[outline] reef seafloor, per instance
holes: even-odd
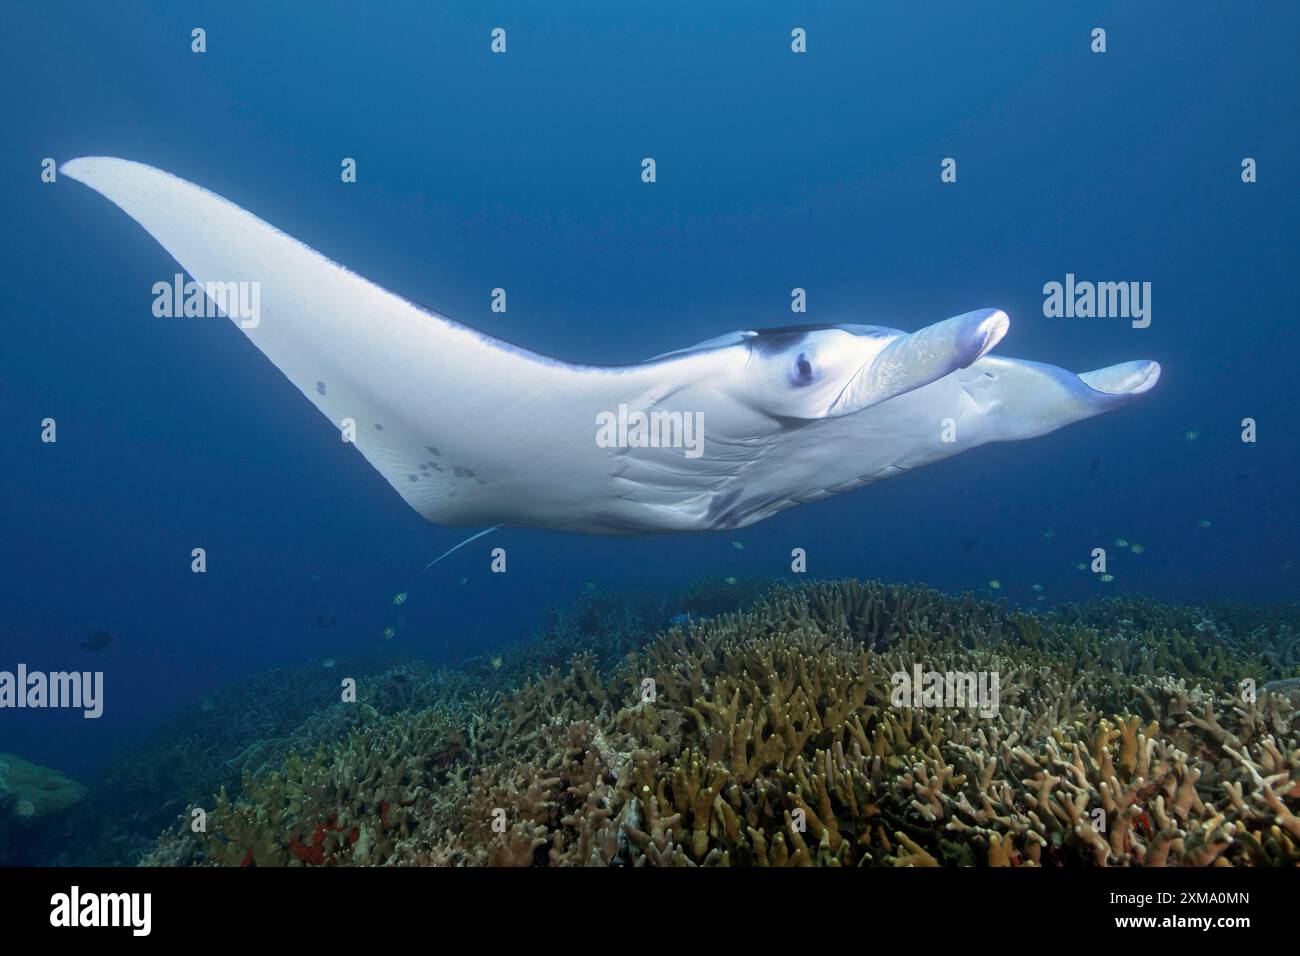
[[[1174,607],[1139,598],[1114,598],[1037,613],[918,587],[847,581],[789,585],[732,579],[702,583],[669,599],[595,592],[552,616],[537,637],[437,671],[416,660],[326,661],[258,676],[205,700],[105,769],[87,790],[67,780],[59,806],[37,815],[31,800],[0,784],[0,845],[9,862],[259,866],[386,865],[1276,866],[1300,864],[1300,608],[1294,605]],[[357,680],[358,700],[321,707],[349,675]]]

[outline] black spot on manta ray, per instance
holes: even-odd
[[[750,346],[765,355],[779,354],[798,346],[812,332],[831,330],[843,330],[855,335],[876,338],[882,337],[890,333],[884,331],[844,329],[842,325],[830,324],[811,324],[813,325],[779,327],[754,330],[754,337],[749,340]]]
[[[318,381],[315,387],[318,394],[322,396],[326,395],[326,386],[324,382]]]
[[[408,481],[415,482],[419,480],[418,475],[414,474],[408,474]]]
[[[383,431],[385,427],[381,424],[375,422],[374,427],[377,431]]]
[[[426,449],[433,455],[436,457],[440,457],[442,453],[439,449],[433,446],[426,445]]]
[[[869,327],[846,329],[843,325],[832,323],[815,323],[813,324],[766,328],[752,330],[757,337],[799,334],[817,331],[836,330],[848,331],[855,335],[874,337],[893,334],[891,330],[879,330]]]
[[[751,342],[751,347],[763,355],[776,355],[796,347],[803,342],[810,329],[801,328],[796,331],[768,331],[760,332]]]
[[[801,335],[808,332],[835,329],[840,327],[834,324],[823,323],[821,324],[813,324],[765,328],[753,330],[756,336],[760,337],[792,335],[796,334]]]

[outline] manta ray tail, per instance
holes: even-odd
[[[435,565],[448,556],[466,545],[504,526],[499,524],[487,528],[458,543],[443,553],[433,560],[421,570],[420,575],[422,575]]]

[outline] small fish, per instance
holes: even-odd
[[[1209,520],[1205,519],[1200,519],[1198,522],[1198,527],[1202,529],[1208,528],[1212,526],[1212,524]]]
[[[107,632],[102,631],[98,631],[89,635],[80,645],[83,650],[94,651],[98,651],[104,649],[113,640],[113,636]]]
[[[590,591],[594,591],[596,588],[595,582],[587,581],[585,585],[586,590]]]
[[[390,640],[396,635],[396,628],[392,626],[384,627],[383,634],[385,640]]]
[[[1036,592],[1041,592],[1044,590],[1044,586],[1039,583],[1033,583],[1030,589]]]
[[[1101,575],[1100,580],[1105,583],[1108,583],[1114,581],[1114,575],[1108,573]]]
[[[1190,429],[1185,432],[1185,439],[1189,441],[1194,441],[1200,437],[1200,433],[1198,430]]]
[[[309,575],[309,579],[311,583],[317,583],[321,580],[321,576],[317,573],[313,573]]]
[[[321,662],[322,668],[327,669],[331,669],[335,667],[337,663],[335,659],[331,658],[327,658]]]
[[[1056,532],[1054,528],[1048,528],[1043,534],[1043,539],[1051,539],[1056,536]]]
[[[1129,543],[1126,539],[1122,538],[1116,538],[1114,544],[1115,542],[1116,547],[1123,548],[1129,547]]]
[[[399,606],[405,603],[408,597],[408,592],[400,592],[395,594],[392,601],[393,606]]]
[[[993,590],[999,590],[1002,588],[1002,584],[999,579],[990,579],[988,582],[988,586]]]
[[[734,576],[728,576],[725,580],[726,585],[735,585],[737,582],[737,578]]]
[[[503,664],[503,659],[500,655],[491,657],[489,664],[492,670],[495,671],[500,670]]]
[[[1142,554],[1145,550],[1145,546],[1140,544],[1135,543],[1130,545],[1130,551],[1134,554]]]
[[[462,577],[460,580],[461,585],[465,585],[468,581],[468,577]]]
[[[1087,570],[1086,564],[1083,562],[1079,562],[1074,565],[1076,570],[1084,571]]]
[[[1038,601],[1042,601],[1046,600],[1046,596],[1041,594],[1036,596],[1035,600]]]
[[[737,540],[732,542],[733,548],[737,550],[744,550],[744,542]]]

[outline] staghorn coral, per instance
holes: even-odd
[[[562,665],[545,662],[510,692],[465,693],[417,711],[379,715],[308,756],[289,755],[275,772],[247,780],[237,800],[220,795],[209,812],[207,833],[165,833],[148,861],[259,865],[1050,866],[1285,865],[1300,864],[1300,715],[1286,693],[1244,694],[1241,681],[1282,679],[1290,652],[1291,618],[1237,610],[1173,609],[1150,602],[1111,600],[1040,616],[923,589],[851,581],[775,588],[746,611],[670,628],[648,643],[633,641],[612,671],[595,652],[576,652]],[[920,664],[932,671],[998,674],[996,708],[903,706],[894,702],[891,677]]]
[[[452,707],[485,738],[503,733],[491,715],[491,701],[496,693],[511,693],[530,678],[567,665],[579,651],[595,654],[595,666],[607,669],[633,649],[650,641],[699,589],[684,594],[654,597],[601,591],[592,585],[573,603],[548,614],[542,630],[531,640],[463,661],[456,667],[433,668],[419,659],[406,659],[387,646],[381,654],[336,662],[313,661],[242,678],[177,715],[137,746],[113,759],[91,782],[89,796],[37,842],[29,841],[22,854],[0,846],[0,863],[123,865],[149,853],[161,827],[223,787],[232,795],[241,793],[245,777],[258,778],[283,764],[291,752],[310,753],[320,744],[335,744],[368,718],[434,707]],[[357,678],[361,708],[338,702],[338,682],[343,675]],[[189,843],[177,849],[176,862],[187,862],[200,850]],[[754,584],[736,590],[736,601],[759,590]]]

